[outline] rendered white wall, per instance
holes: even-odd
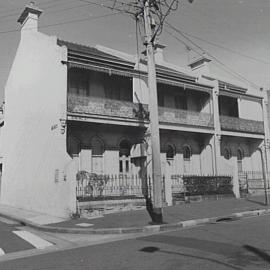
[[[8,79],[5,90],[6,103],[5,112],[5,125],[3,131],[3,145],[4,161],[1,194],[1,203],[62,217],[66,217],[76,209],[74,178],[67,174],[71,171],[72,159],[66,154],[66,134],[61,134],[60,118],[65,117],[66,113],[67,69],[61,62],[66,56],[66,49],[57,46],[55,37],[50,37],[36,31],[22,31],[22,37]]]
[[[263,117],[262,108],[261,104],[258,102],[242,99],[241,99],[239,103],[239,117],[242,118],[246,119],[259,121],[263,121]]]

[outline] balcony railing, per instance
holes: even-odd
[[[222,131],[223,130],[230,131],[245,132],[259,134],[264,134],[264,126],[262,121],[258,121],[245,119],[238,118],[226,116],[220,116],[220,122]]]
[[[74,95],[68,95],[68,112],[72,113],[93,115],[101,117],[113,117],[125,119],[130,120],[145,121],[149,121],[148,105],[144,104],[138,104],[126,101],[113,100],[109,99],[104,99],[92,97],[85,97]],[[210,128],[214,128],[213,116],[210,114],[184,110],[161,107],[159,107],[159,119],[160,123],[182,125]]]
[[[147,105],[139,104],[131,103],[133,102],[115,100],[81,96],[73,95],[68,95],[68,112],[72,113],[87,114],[102,116],[122,118],[135,120],[139,120],[144,121],[149,119],[149,114],[147,109]]]
[[[182,110],[163,107],[159,107],[159,121],[163,123],[167,123],[184,125],[193,126],[199,127],[214,128],[214,126],[213,115],[207,113],[203,113],[194,111]]]

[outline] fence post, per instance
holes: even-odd
[[[245,173],[246,179],[246,184],[247,190],[247,194],[249,194],[249,185],[248,176],[248,172]]]
[[[235,163],[233,177],[233,192],[236,198],[240,198],[239,183],[239,177],[238,168],[236,162]]]

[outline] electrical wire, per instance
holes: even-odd
[[[111,9],[112,9],[112,7],[104,4],[102,3],[98,3],[87,0],[76,0],[78,1],[92,4],[93,5],[106,8]],[[119,12],[124,12],[134,16],[135,15],[137,14],[126,10],[120,9],[116,7],[114,7],[114,10],[121,11]]]
[[[111,16],[123,13],[119,11],[117,12],[111,13],[99,16],[94,17],[90,17],[81,19],[70,20],[58,23],[49,24],[45,25],[39,26],[39,28],[45,28],[55,26],[68,24],[73,23],[86,21],[93,20],[97,19]],[[11,29],[13,30],[1,31],[0,30],[0,34],[4,34],[16,32],[20,32],[22,30],[20,29]],[[29,30],[31,29],[30,27]]]
[[[160,20],[159,24],[153,35],[151,39],[151,42],[153,42],[156,36],[160,35],[162,33],[163,25],[164,22],[166,18],[169,14],[171,11],[172,10],[176,10],[178,7],[178,0],[172,0],[170,5],[169,5],[167,10],[165,14],[165,15],[162,16]],[[176,7],[175,8],[173,7],[174,3],[176,3]]]
[[[166,28],[164,31],[177,40],[184,45],[185,45],[185,46],[188,51],[192,51],[191,50],[195,52],[198,56],[203,56],[204,54],[204,52],[198,52],[196,49],[192,48],[191,47],[189,44],[173,34],[174,33],[169,32]]]
[[[71,4],[75,2],[77,2],[77,0],[75,1],[68,1],[70,2],[60,4],[58,2],[64,1],[62,0],[58,0],[57,2],[58,4],[50,5],[46,7],[47,6],[43,6],[44,4],[55,3],[55,0],[51,1],[48,1],[41,4],[38,6],[44,10],[48,10],[52,8],[58,7],[59,6],[63,6],[65,4]],[[17,16],[21,14],[21,10],[24,8],[22,7],[21,9],[17,9],[18,11],[19,12],[7,14],[0,16],[0,19],[11,17]],[[53,12],[50,13],[57,13],[56,11],[58,10],[56,10]],[[83,5],[79,6],[77,7],[82,7]],[[72,8],[73,7],[69,8],[72,9]],[[68,8],[67,9],[68,11]]]
[[[251,85],[252,85],[256,88],[260,89],[262,87],[257,84],[244,77],[244,76],[232,69],[225,64],[216,57],[204,49],[189,38],[184,34],[183,35],[182,31],[175,27],[170,24],[171,23],[166,22],[166,26],[167,25],[173,30],[179,34],[187,40],[194,46],[200,50],[205,53],[218,63],[228,72],[235,77],[242,80],[243,81],[247,82]]]
[[[20,11],[26,6],[22,6],[20,7],[19,7],[7,10],[2,10],[2,12],[0,12],[0,14],[4,14],[6,15],[2,15],[6,17],[9,16],[14,16],[18,14],[19,13],[20,15]],[[42,7],[42,6],[47,4],[59,2],[63,1],[65,0],[48,0],[50,1],[45,1],[40,3],[39,6]],[[10,11],[16,11],[16,13],[6,14],[6,13]],[[53,6],[55,6],[54,4]]]
[[[181,32],[185,34],[185,35],[198,40],[202,41],[211,45],[222,49],[238,55],[255,61],[265,64],[270,64],[270,62],[257,58],[251,56],[238,51],[236,51],[234,50],[219,44],[206,40],[202,38],[186,32]]]

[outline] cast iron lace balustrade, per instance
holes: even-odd
[[[206,113],[199,112],[186,110],[176,109],[164,107],[159,107],[159,121],[162,123],[168,123],[175,124],[192,126],[210,128],[214,128],[214,126],[213,115]]]
[[[220,122],[222,131],[223,130],[230,131],[243,132],[259,134],[264,134],[264,126],[262,121],[258,121],[245,119],[233,117],[225,116],[220,116]]]
[[[105,117],[114,118],[118,118],[130,120],[134,120],[148,122],[149,120],[149,115],[148,106],[145,104],[132,103],[132,102],[92,97],[74,95],[68,94],[68,113],[72,113],[85,115]],[[211,128],[212,130],[214,126],[213,119],[213,115],[207,113],[203,113],[194,111],[175,109],[164,107],[159,107],[159,119],[160,123],[165,124],[169,124],[184,125],[198,127]]]

